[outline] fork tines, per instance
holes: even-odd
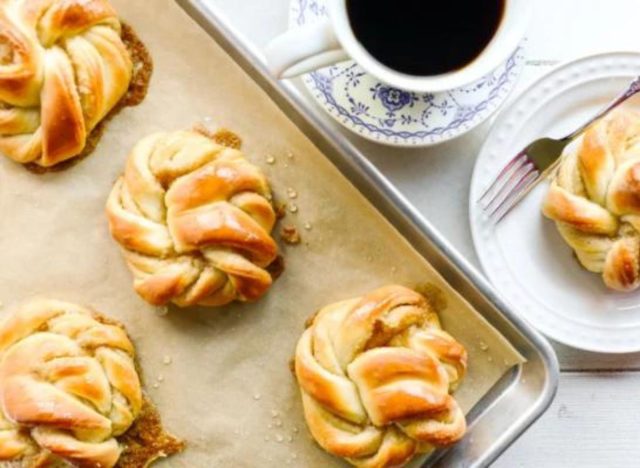
[[[504,167],[490,186],[477,201],[481,206],[483,210],[494,223],[498,222],[515,207],[518,202],[522,199],[534,185],[540,176],[540,172],[527,155],[526,150],[524,150],[519,153]]]

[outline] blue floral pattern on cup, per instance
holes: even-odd
[[[353,62],[344,62],[303,76],[303,82],[320,105],[333,117],[348,128],[369,139],[395,145],[418,146],[439,143],[453,138],[475,127],[485,120],[503,103],[514,86],[523,63],[523,47],[520,46],[507,62],[492,73],[471,85],[441,93],[418,93],[397,89],[379,81]],[[292,0],[290,14],[290,25],[294,27],[320,21],[328,16],[326,0]]]

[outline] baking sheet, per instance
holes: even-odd
[[[168,466],[206,467],[211,466],[340,466],[344,463],[324,453],[309,437],[302,414],[298,388],[288,366],[305,320],[317,309],[330,302],[355,296],[391,282],[412,286],[434,283],[443,291],[448,307],[440,314],[445,328],[466,346],[470,354],[468,375],[456,396],[468,411],[508,369],[523,358],[469,307],[340,174],[270,100],[172,0],[154,0],[152,9],[144,0],[113,0],[113,4],[149,46],[156,67],[147,98],[141,106],[125,109],[111,121],[95,153],[67,171],[36,175],[4,158],[0,162],[0,250],[4,262],[0,285],[1,315],[10,312],[12,304],[34,296],[48,296],[89,305],[124,322],[135,342],[145,374],[146,389],[158,406],[168,429],[188,441],[187,451],[164,462]],[[265,170],[278,199],[298,208],[294,214],[289,210],[277,230],[284,225],[296,225],[304,241],[295,247],[281,244],[287,267],[268,295],[259,302],[216,309],[171,309],[165,317],[133,292],[131,277],[118,248],[109,235],[103,206],[113,183],[122,171],[129,149],[141,138],[155,131],[188,128],[199,122],[229,128],[241,135],[246,156]],[[291,189],[297,193],[295,200],[288,197]]]

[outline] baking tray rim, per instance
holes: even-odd
[[[488,280],[445,239],[365,156],[345,137],[334,130],[319,109],[313,109],[292,82],[275,80],[268,74],[261,51],[242,36],[222,13],[212,0],[174,0],[178,5],[201,26],[276,103],[291,118],[289,112],[282,108],[282,100],[296,113],[297,126],[301,120],[318,134],[311,140],[316,144],[319,137],[342,158],[344,163],[360,173],[371,189],[386,199],[440,255],[447,259],[461,278],[475,287],[484,300],[492,306],[501,318],[521,334],[525,345],[529,346],[528,352],[535,354],[526,356],[530,363],[534,356],[542,368],[543,381],[534,402],[516,418],[507,430],[471,462],[465,462],[465,466],[488,466],[527,430],[550,406],[555,396],[559,380],[559,367],[556,355],[549,342],[502,300]],[[499,403],[502,398],[515,390],[519,383],[525,384],[526,363],[516,367],[511,375],[507,374],[503,379],[501,392],[487,403],[484,399],[475,406],[484,405],[478,413],[486,413]],[[429,459],[429,464],[434,465],[446,460],[449,449],[441,451],[436,456]],[[499,324],[489,321],[499,332],[504,333]],[[353,182],[350,176],[341,171],[346,178]],[[473,432],[475,426],[472,422],[469,433]],[[389,216],[379,210],[390,223]],[[512,343],[520,352],[524,350]],[[336,160],[329,158],[335,164]]]

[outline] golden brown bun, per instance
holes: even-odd
[[[45,167],[52,166],[78,155],[83,150],[89,133],[119,101],[128,89],[132,74],[132,61],[120,37],[120,23],[116,13],[107,0],[7,0],[0,2],[0,152],[20,163],[34,163]]]
[[[423,296],[402,286],[386,286],[362,297],[330,305],[320,310],[298,342],[295,359],[295,373],[301,390],[306,421],[315,440],[327,451],[361,467],[387,467],[404,465],[417,453],[431,448],[450,445],[462,438],[467,427],[464,414],[450,393],[459,383],[466,371],[467,354],[463,346],[440,328],[437,316]]]
[[[640,115],[627,110],[618,110],[586,131],[583,135],[565,154],[544,201],[543,214],[555,221],[559,231],[565,240],[574,250],[578,259],[587,270],[602,274],[604,282],[609,288],[620,291],[632,291],[640,286]]]
[[[223,305],[235,300],[252,301],[261,297],[271,285],[272,278],[265,268],[277,257],[277,245],[270,235],[275,222],[275,213],[270,202],[270,189],[261,171],[245,159],[240,151],[217,144],[211,139],[193,131],[179,131],[148,136],[136,145],[129,157],[124,174],[116,183],[107,203],[107,214],[112,235],[121,245],[128,264],[134,275],[134,288],[150,304],[161,305],[171,302],[181,306],[196,305]]]
[[[0,323],[0,461],[17,460],[43,453],[50,453],[78,466],[110,468],[116,464],[122,450],[115,438],[127,431],[140,413],[142,402],[140,381],[134,363],[134,349],[124,329],[118,325],[109,324],[82,307],[54,300],[37,300],[26,305]]]

